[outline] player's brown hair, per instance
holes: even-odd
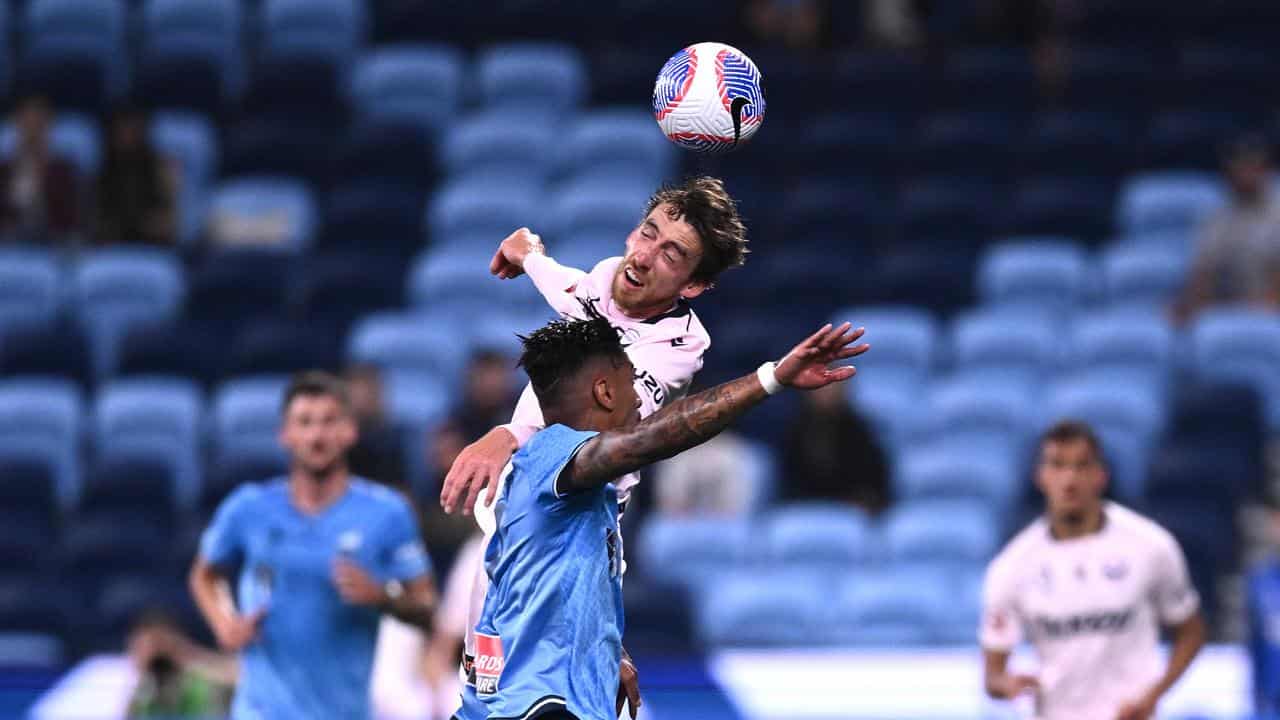
[[[309,370],[297,373],[293,375],[283,394],[281,405],[282,414],[287,413],[292,401],[296,398],[302,396],[310,397],[327,396],[336,400],[347,413],[351,413],[351,404],[346,384],[342,379],[331,373],[317,370]]]
[[[701,241],[703,252],[701,260],[693,273],[693,279],[710,284],[726,269],[743,265],[748,254],[746,228],[738,213],[737,206],[720,179],[707,176],[698,176],[687,179],[679,185],[663,186],[651,196],[645,210],[646,217],[658,206],[665,203],[669,208],[668,215],[673,220],[684,220],[693,228]]]
[[[1042,434],[1039,445],[1041,449],[1049,443],[1060,443],[1076,441],[1084,441],[1089,447],[1096,461],[1105,465],[1105,459],[1100,442],[1096,434],[1088,424],[1082,421],[1071,419],[1057,421]]]

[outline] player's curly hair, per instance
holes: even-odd
[[[738,213],[737,206],[720,179],[707,176],[698,176],[687,179],[679,185],[662,187],[651,196],[645,210],[646,217],[658,206],[665,203],[669,208],[668,215],[673,221],[682,219],[694,229],[701,241],[703,252],[700,262],[693,274],[693,279],[711,284],[725,270],[743,265],[748,254],[746,228]]]
[[[573,377],[592,357],[606,357],[616,361],[624,361],[626,356],[617,331],[600,315],[593,313],[590,318],[582,320],[572,319],[554,320],[528,335],[518,336],[524,348],[519,362],[529,377],[536,396],[544,408],[556,405],[560,381]]]

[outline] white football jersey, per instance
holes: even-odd
[[[586,319],[590,308],[607,319],[619,334],[624,349],[636,370],[635,387],[641,401],[639,411],[642,418],[651,415],[668,402],[686,394],[696,372],[702,367],[704,355],[710,345],[710,337],[688,303],[680,299],[668,312],[643,320],[627,317],[612,299],[612,284],[621,256],[600,261],[589,273],[560,265],[543,254],[530,254],[523,265],[526,273],[552,308],[564,318]],[[546,424],[531,385],[527,384],[519,400],[511,423],[505,426],[522,446]],[[473,629],[480,616],[488,581],[482,562],[478,564],[464,649],[468,657],[474,656]],[[486,546],[496,527],[492,508],[484,505],[485,490],[474,505],[475,518],[484,533]],[[639,479],[635,472],[614,481],[620,505],[625,503]],[[510,470],[509,465],[492,491],[496,499]]]
[[[1160,624],[1173,625],[1189,619],[1199,608],[1199,598],[1189,580],[1184,557],[1174,537],[1151,520],[1110,501],[1104,505],[1104,525],[1097,534],[1061,541],[1052,538],[1047,520],[1040,518],[1016,536],[991,563],[985,577],[982,624],[979,634],[983,649],[1009,652],[1025,638],[1034,646],[1039,662],[1038,717],[1044,720],[1091,720],[1114,717],[1121,704],[1140,698],[1165,672],[1158,645]]]

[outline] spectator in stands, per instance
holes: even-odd
[[[824,41],[822,36],[825,25],[824,7],[818,0],[753,0],[746,5],[746,23],[756,37],[766,42],[777,43],[792,49],[814,49]]]
[[[785,500],[830,500],[850,503],[873,513],[883,511],[891,502],[886,454],[877,441],[870,426],[850,405],[841,386],[831,386],[805,395],[805,406],[787,431],[784,453],[785,480],[781,491]]]
[[[98,179],[96,195],[95,242],[103,244],[138,243],[165,246],[171,245],[175,238],[174,200],[176,180],[174,170],[150,144],[147,133],[148,123],[145,113],[131,108],[125,108],[116,112],[111,121],[103,169]]]
[[[1248,645],[1252,667],[1252,684],[1254,699],[1254,714],[1260,717],[1276,717],[1280,710],[1280,558],[1273,555],[1249,571],[1246,589],[1246,596],[1248,628]],[[1273,547],[1280,547],[1280,503],[1271,502],[1270,540]]]
[[[381,483],[398,487],[404,487],[406,480],[403,461],[403,448],[400,436],[387,417],[384,405],[381,373],[378,368],[370,365],[359,365],[349,368],[345,374],[349,398],[359,431],[358,441],[348,454],[348,463],[353,474]]]
[[[13,114],[13,123],[17,131],[17,142],[12,156],[0,164],[0,231],[7,239],[31,243],[58,243],[72,241],[80,227],[79,190],[75,168],[51,148],[50,140],[53,112],[49,101],[41,96],[29,96],[18,102]]]
[[[745,441],[732,431],[728,431],[707,442],[655,466],[654,490],[656,498],[655,510],[666,515],[739,515],[747,512],[752,489],[749,485],[748,470],[745,460],[749,451]]]
[[[516,398],[514,360],[498,350],[479,350],[471,357],[467,370],[463,397],[447,419],[433,431],[428,448],[432,489],[437,490],[458,455],[467,445],[508,420]],[[475,520],[468,515],[443,513],[437,502],[423,502],[428,509],[428,518],[424,520],[428,547],[432,548],[433,558],[442,573],[446,572],[457,550],[475,530]]]
[[[128,637],[128,654],[140,679],[130,701],[129,718],[207,718],[225,715],[229,709],[231,690],[236,683],[238,668],[235,657],[205,648],[188,638],[169,614],[162,610],[149,610],[139,615]]]
[[[1183,296],[1175,308],[1175,315],[1182,320],[1188,319],[1207,305],[1222,303],[1244,303],[1274,309],[1280,306],[1280,204],[1271,189],[1271,165],[1270,150],[1264,138],[1246,135],[1229,145],[1224,156],[1224,172],[1230,191],[1230,203],[1210,218],[1200,231],[1191,275]]]

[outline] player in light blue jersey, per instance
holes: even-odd
[[[619,677],[624,623],[617,535],[617,496],[611,480],[711,439],[752,406],[786,386],[812,390],[853,376],[853,367],[828,368],[829,364],[864,352],[868,345],[853,345],[863,331],[828,325],[800,344],[778,363],[766,363],[755,373],[676,402],[639,422],[633,368],[613,327],[602,317],[555,321],[524,338],[523,365],[548,423],[515,456],[494,510],[498,528],[486,550],[485,562],[490,584],[476,631],[476,655],[456,720],[610,720],[617,717],[627,699],[634,719],[639,696],[620,693]]]
[[[407,502],[394,491],[349,475],[345,458],[357,435],[344,385],[336,377],[312,371],[296,377],[285,392],[280,442],[291,452],[289,477],[239,487],[220,505],[204,535],[190,575],[190,587],[200,609],[222,647],[240,653],[240,672],[231,715],[234,720],[361,719],[370,715],[370,677],[380,613],[386,612],[423,628],[429,627],[437,593],[414,516]],[[235,603],[225,582],[234,567],[239,567]]]

